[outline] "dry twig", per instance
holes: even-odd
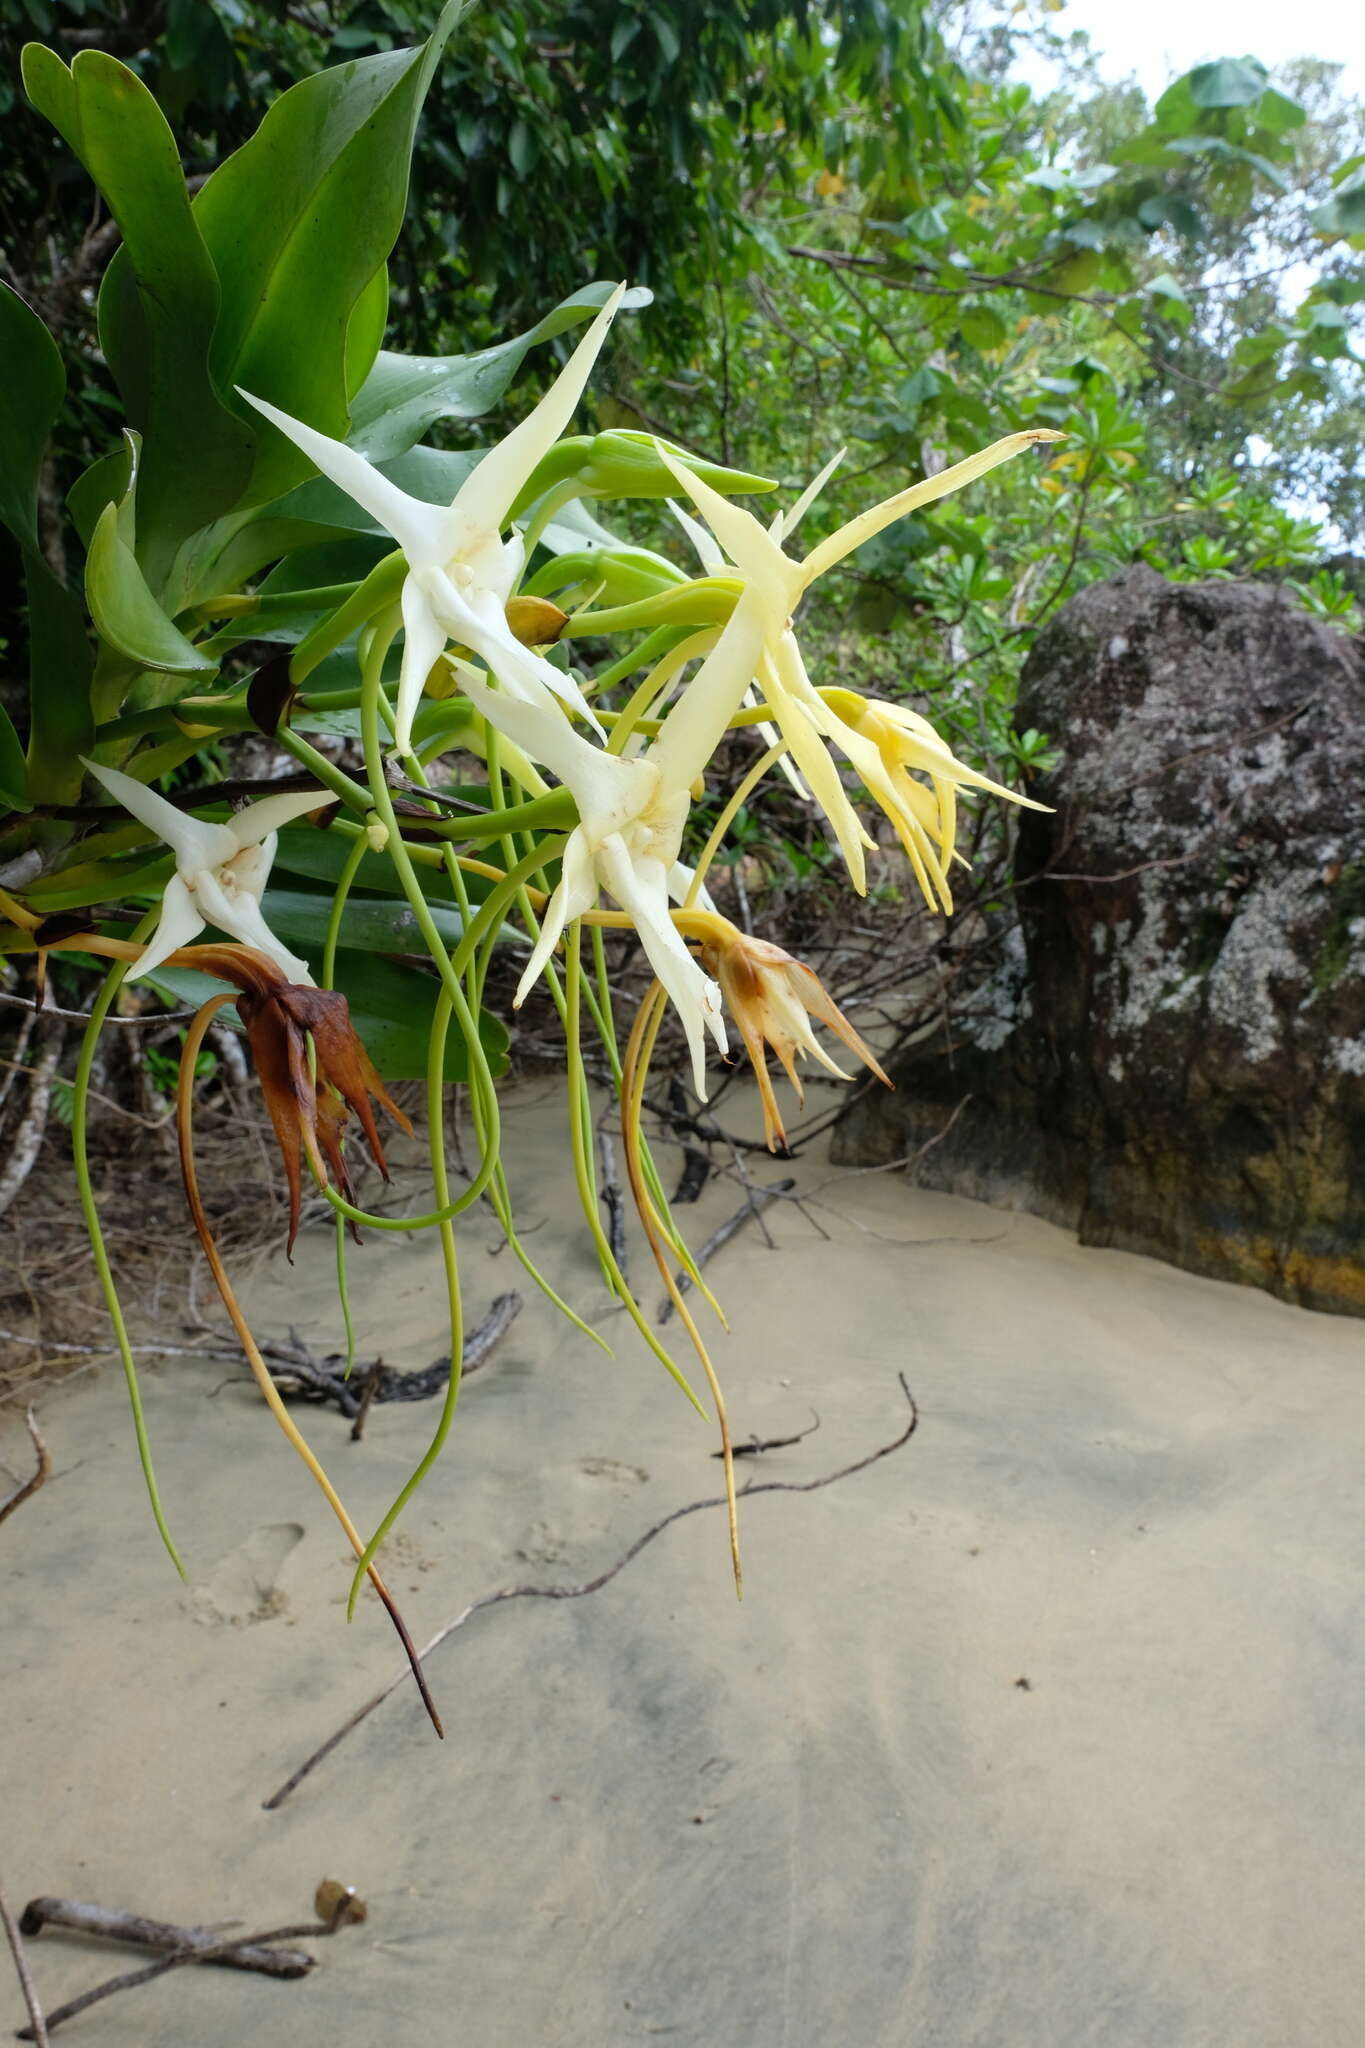
[[[695,1261],[698,1271],[749,1221],[761,1218],[761,1212],[768,1202],[789,1192],[795,1185],[795,1180],[789,1177],[765,1187],[747,1187],[746,1202],[705,1241],[696,1255]],[[657,1320],[660,1326],[666,1324],[673,1311],[674,1304],[671,1297],[662,1304]],[[686,1292],[693,1284],[688,1274],[680,1272],[674,1276],[679,1294]]]
[[[0,1920],[3,1924],[11,1951],[30,2022],[24,2036],[39,2043],[39,2048],[47,2048],[48,2030],[34,1981],[28,1966],[20,1927],[15,1921],[2,1881],[0,1881]]]
[[[521,1585],[499,1589],[473,1601],[431,1638],[418,1655],[424,1660],[481,1610],[522,1598],[565,1600],[581,1598],[603,1589],[667,1528],[694,1513],[728,1505],[724,1495],[688,1502],[654,1523],[610,1566],[589,1581],[567,1586]],[[917,1431],[919,1413],[904,1374],[896,1375],[910,1412],[908,1424],[894,1439],[835,1471],[808,1481],[752,1481],[741,1490],[741,1499],[775,1492],[810,1493],[864,1470],[903,1447]],[[311,1772],[407,1680],[406,1668],[391,1679],[317,1748],[263,1804],[266,1811],[278,1810]]]
[[[73,1900],[42,1896],[27,1902],[20,1923],[21,1934],[32,1939],[46,1926],[182,1956],[210,1954],[220,1965],[280,1977],[301,1977],[315,1967],[315,1960],[303,1952],[261,1945],[261,1941],[234,1936],[225,1951],[223,1931],[202,1926],[164,1923],[130,1911]]]
[[[115,1993],[142,1985],[185,1965],[214,1963],[263,1971],[261,1963],[243,1964],[238,1959],[243,1951],[266,1950],[269,1944],[306,1937],[326,1937],[335,1934],[350,1918],[350,1898],[343,1894],[330,1920],[296,1924],[225,1940],[216,1940],[208,1930],[168,1928],[164,1931],[186,1938],[185,1943],[153,1965],[112,1978],[59,2007],[47,2016],[48,2031]],[[291,1978],[308,1974],[316,1965],[316,1958],[295,1951],[290,1968],[270,1968],[263,1973]],[[21,1926],[26,1927],[33,1907],[59,1905],[59,1901],[39,1900],[26,1910]],[[19,2039],[47,2040],[29,2027],[18,2031]],[[208,1935],[207,1944],[200,1944],[198,1937]]]
[[[37,1423],[33,1408],[29,1406],[25,1412],[25,1422],[36,1453],[37,1465],[34,1474],[0,1505],[0,1524],[40,1488],[51,1474],[52,1464],[50,1455]]]

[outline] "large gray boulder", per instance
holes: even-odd
[[[942,1030],[898,1062],[896,1095],[860,1096],[837,1137],[840,1157],[867,1163],[925,1150],[918,1171],[924,1183],[1042,1213],[1076,1228],[1084,1242],[1145,1252],[1210,1275],[1248,1282],[1309,1307],[1365,1315],[1365,649],[1305,615],[1281,589],[1251,585],[1175,585],[1140,567],[1082,592],[1039,637],[1024,674],[1018,720],[1050,734],[1063,759],[1036,791],[1056,812],[1025,814],[1018,850],[1016,912],[1000,928],[991,971],[970,981]]]

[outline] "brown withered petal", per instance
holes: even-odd
[[[869,1047],[833,1001],[813,971],[777,945],[733,931],[731,938],[709,942],[702,947],[702,962],[719,979],[727,1006],[736,1024],[758,1084],[768,1147],[786,1147],[786,1135],[766,1061],[766,1047],[773,1048],[800,1102],[804,1106],[804,1087],[796,1064],[797,1056],[811,1055],[832,1072],[848,1079],[814,1038],[810,1022],[812,1017],[825,1024],[886,1086],[893,1086]]]
[[[349,1201],[354,1193],[340,1145],[350,1114],[357,1115],[370,1152],[386,1181],[390,1176],[370,1101],[373,1097],[409,1136],[412,1124],[388,1093],[350,1021],[348,1002],[343,994],[288,982],[273,961],[249,948],[235,945],[207,945],[186,950],[180,959],[237,986],[237,1008],[247,1034],[286,1173],[290,1216],[287,1250],[292,1253],[300,1221],[302,1159],[305,1154],[319,1185],[335,1184]],[[307,1039],[313,1040],[313,1061],[310,1066]]]

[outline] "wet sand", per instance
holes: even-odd
[[[747,1597],[735,1603],[720,1512],[683,1518],[589,1599],[515,1601],[478,1614],[429,1660],[448,1739],[439,1745],[405,1685],[274,1813],[262,1800],[397,1667],[396,1643],[372,1598],[347,1628],[345,1540],[251,1389],[208,1361],[149,1362],[144,1387],[164,1500],[192,1576],[179,1586],[148,1519],[117,1370],[82,1379],[42,1404],[56,1476],[0,1530],[4,1750],[0,1863],[12,1900],[61,1893],[182,1921],[306,1919],[322,1876],[354,1883],[370,1907],[300,1984],[205,1968],[109,2001],[60,2036],[109,2048],[415,2042],[477,2048],[602,2048],[654,2040],[746,2048],[1359,2048],[1365,2019],[1365,1330],[1128,1255],[1081,1249],[1054,1227],[805,1159],[795,1170],[829,1239],[786,1203],[721,1251],[711,1272],[734,1326],[715,1346],[738,1439],[818,1431],[753,1463],[755,1479],[813,1480],[891,1440],[904,1428],[903,1371],[921,1416],[905,1448],[831,1487],[741,1503]],[[717,1491],[712,1438],[618,1314],[599,1322],[618,1352],[609,1360],[529,1292],[482,1214],[461,1235],[471,1317],[511,1284],[528,1296],[523,1314],[464,1394],[451,1446],[386,1551],[386,1572],[420,1643],[481,1594],[515,1582],[582,1583],[674,1507]],[[531,1087],[508,1099],[508,1153],[526,1244],[581,1311],[603,1315],[591,1250],[572,1202],[558,1097]],[[440,1265],[431,1241],[373,1237],[352,1265],[361,1354],[422,1368],[445,1348]],[[376,1405],[359,1446],[335,1412],[295,1410],[362,1527],[374,1524],[427,1440],[434,1406]],[[265,1268],[249,1293],[258,1330],[339,1343],[327,1231]],[[29,1950],[48,2006],[142,1958],[46,1933]],[[726,1182],[687,1215],[694,1244],[738,1204]],[[0,1463],[25,1474],[28,1444],[13,1413],[0,1417]],[[0,1966],[0,2019],[22,2021],[18,1987]]]

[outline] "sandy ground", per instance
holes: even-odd
[[[356,1884],[371,1910],[295,1985],[215,1970],[181,1973],[96,2009],[60,2037],[119,2048],[242,2043],[594,2048],[657,2040],[740,2048],[1360,2048],[1365,2021],[1365,1331],[1126,1255],[1083,1250],[1049,1225],[806,1162],[827,1242],[791,1207],[725,1249],[713,1268],[735,1328],[718,1348],[739,1437],[822,1426],[755,1476],[812,1479],[896,1436],[906,1417],[895,1374],[906,1373],[922,1422],[902,1452],[819,1492],[756,1497],[743,1508],[747,1598],[729,1590],[722,1516],[703,1512],[672,1526],[605,1590],[585,1600],[517,1602],[480,1614],[429,1661],[449,1736],[440,1746],[404,1687],[275,1813],[261,1801],[395,1666],[395,1643],[373,1601],[347,1629],[345,1544],[249,1387],[212,1391],[228,1368],[172,1359],[145,1377],[163,1492],[193,1578],[180,1589],[149,1525],[116,1372],[82,1380],[43,1411],[57,1475],[0,1533],[4,1735],[0,1862],[12,1899],[64,1893],[186,1921],[304,1919],[324,1874]],[[388,1572],[420,1642],[481,1593],[515,1581],[581,1582],[673,1506],[716,1491],[711,1437],[617,1317],[611,1361],[534,1300],[465,1396],[452,1446],[389,1550]],[[536,1254],[579,1304],[598,1306],[589,1252],[568,1203],[558,1102],[532,1089],[508,1105],[519,1210]],[[362,1348],[419,1367],[445,1348],[432,1244],[374,1238],[354,1262]],[[431,1428],[430,1407],[382,1406],[357,1447],[339,1417],[305,1410],[306,1425],[363,1525],[384,1508]],[[261,1331],[298,1324],[322,1350],[338,1338],[325,1234],[253,1289]],[[49,2006],[121,1967],[124,1954],[45,1934],[30,1949]],[[473,1313],[515,1278],[482,1218],[463,1237]],[[736,1204],[728,1184],[693,1212],[695,1242]],[[26,1443],[12,1415],[0,1422],[0,1462],[27,1471]],[[0,1967],[0,2016],[19,2024],[18,1992]]]

